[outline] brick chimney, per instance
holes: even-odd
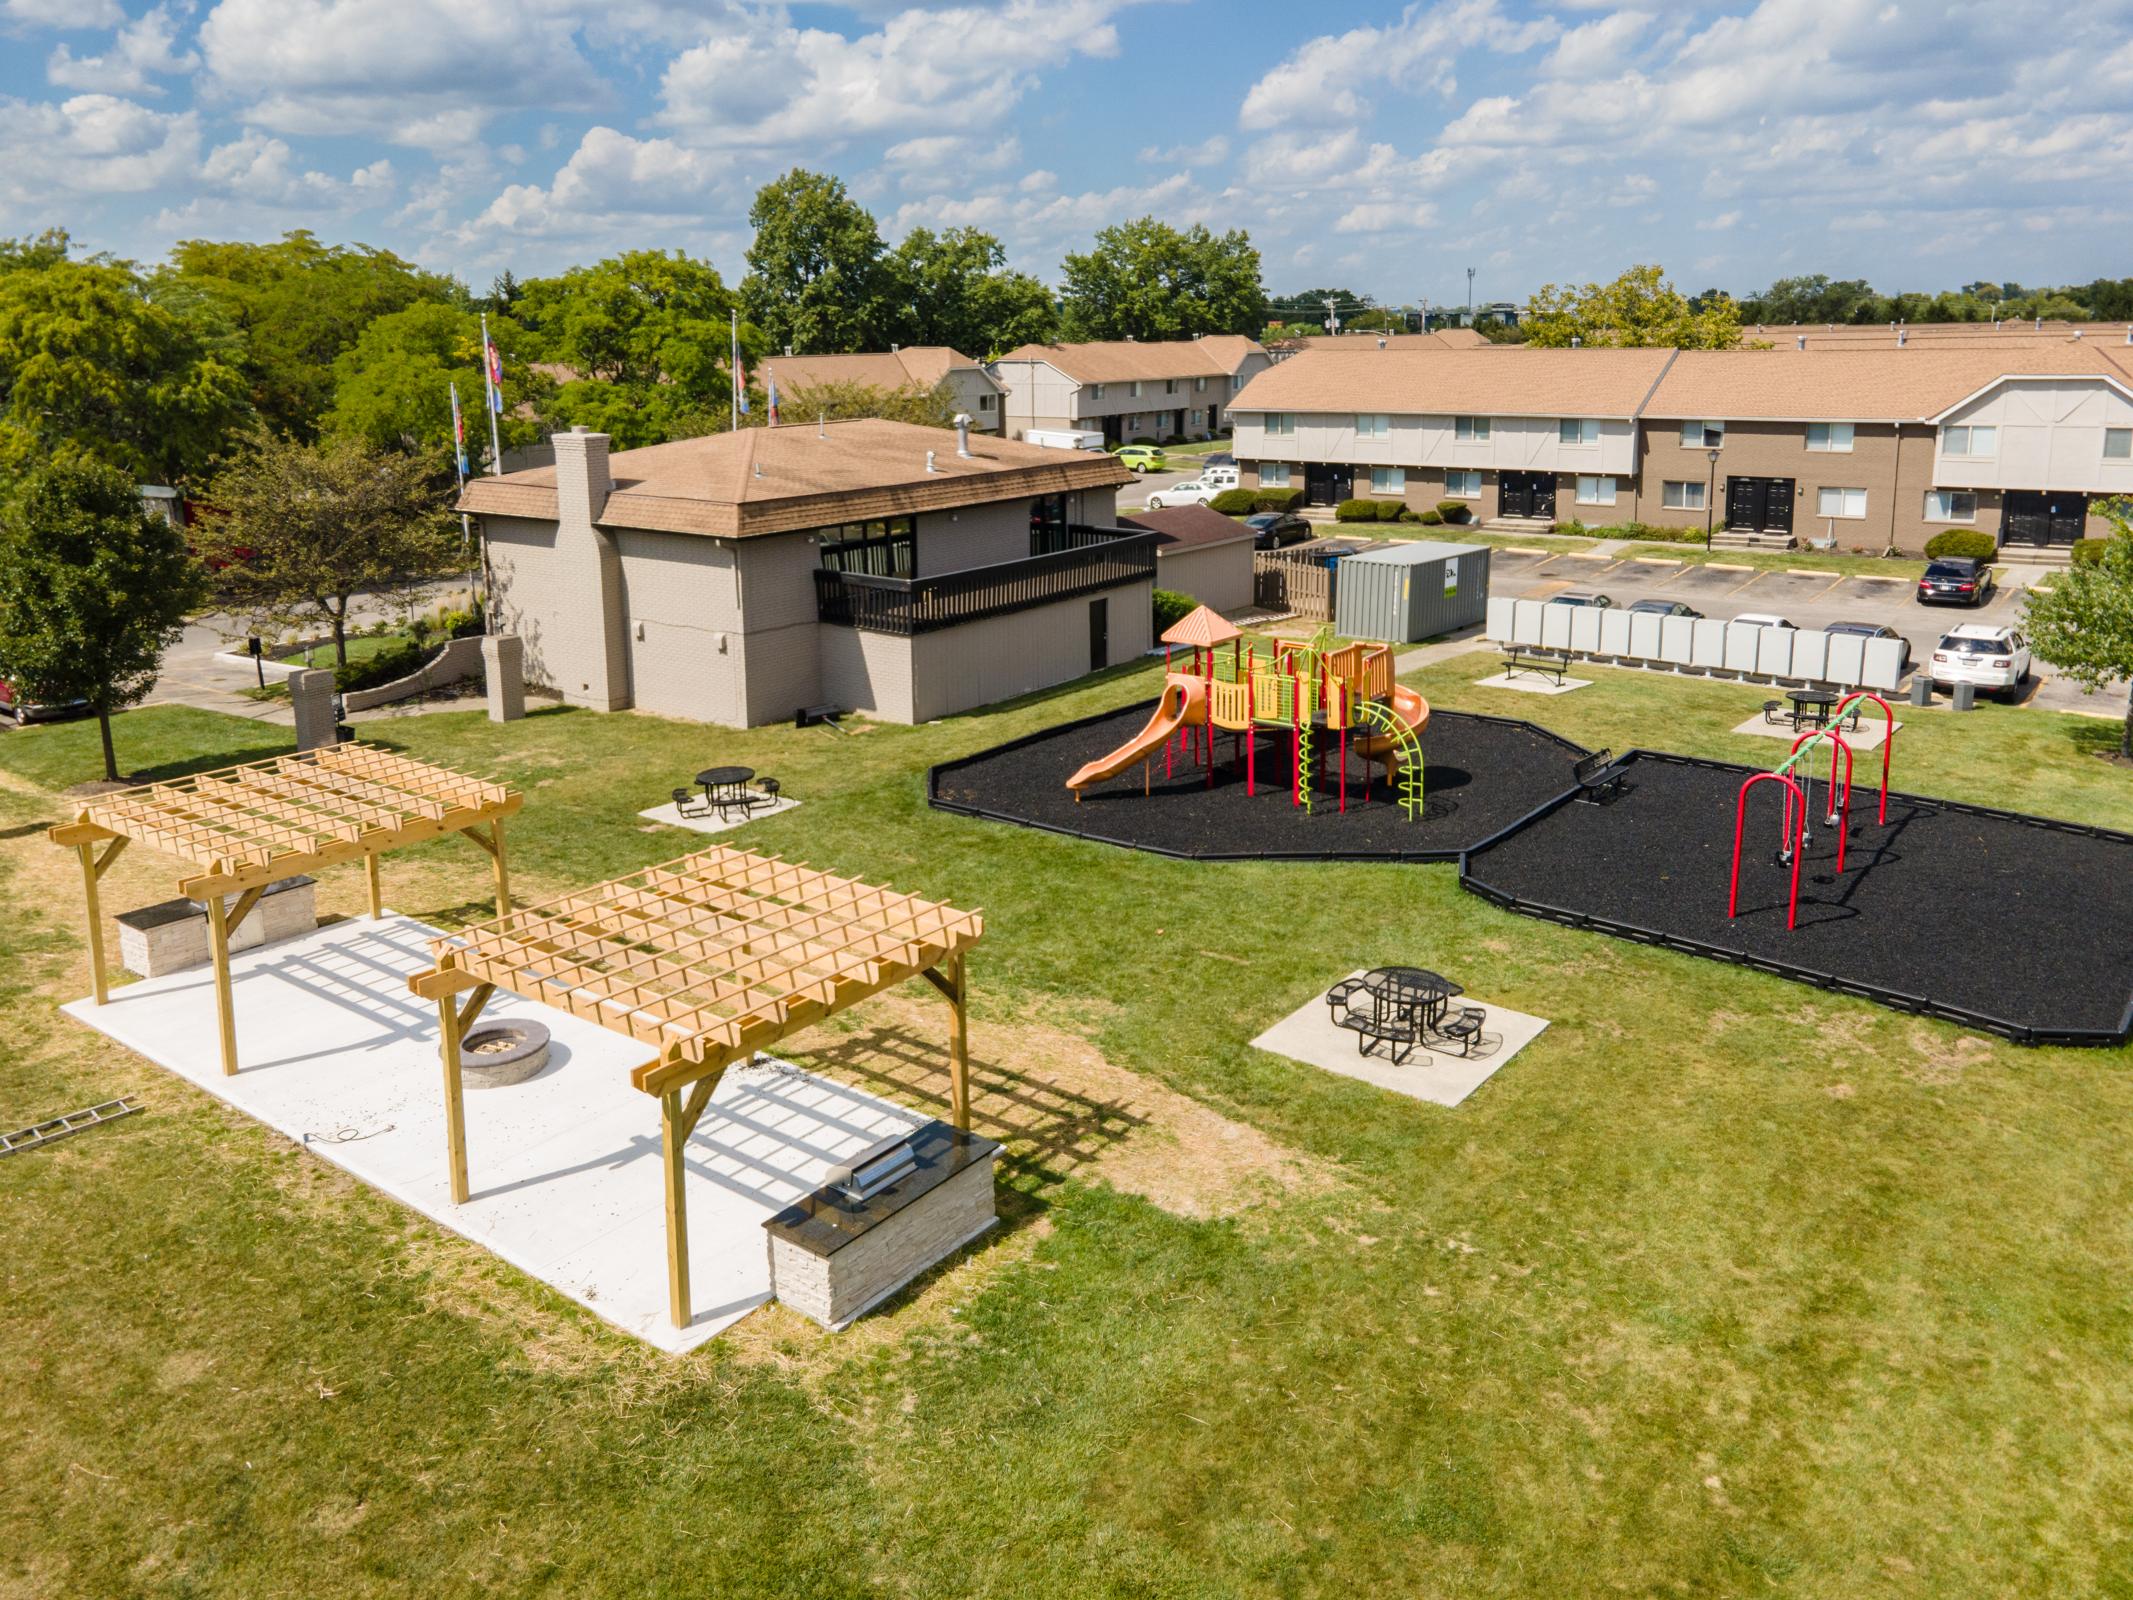
[[[537,641],[546,675],[567,703],[602,710],[626,709],[629,704],[626,620],[620,558],[613,538],[597,525],[612,489],[608,434],[588,432],[582,425],[550,437],[555,457],[558,516],[554,554],[554,589],[541,612],[551,636]]]

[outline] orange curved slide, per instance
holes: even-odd
[[[1429,703],[1415,691],[1403,685],[1394,684],[1389,706],[1395,718],[1419,737],[1430,717]],[[1388,780],[1397,774],[1399,759],[1398,747],[1393,735],[1380,733],[1353,740],[1350,747],[1363,758],[1384,761]]]
[[[1083,766],[1066,781],[1067,788],[1077,791],[1113,776],[1160,751],[1166,739],[1183,726],[1199,726],[1207,722],[1207,695],[1205,681],[1190,675],[1172,673],[1166,679],[1162,696],[1145,728],[1113,752]]]

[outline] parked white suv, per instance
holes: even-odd
[[[1936,688],[1948,688],[1965,681],[1986,692],[1997,691],[2014,700],[2030,676],[2031,652],[2022,634],[2012,627],[1964,623],[1943,636],[1932,654],[1931,677]]]
[[[1234,484],[1212,483],[1203,479],[1192,479],[1150,493],[1146,507],[1151,510],[1205,503]]]

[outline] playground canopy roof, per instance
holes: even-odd
[[[1207,648],[1242,637],[1241,631],[1205,605],[1200,605],[1161,635],[1162,641],[1168,644]]]

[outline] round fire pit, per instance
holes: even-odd
[[[466,1033],[461,1042],[462,1082],[467,1089],[485,1089],[506,1086],[524,1081],[540,1071],[548,1059],[551,1033],[545,1025],[529,1021],[480,1022]]]

